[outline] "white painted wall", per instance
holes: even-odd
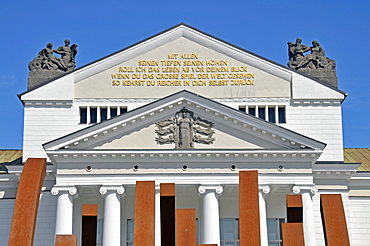
[[[306,106],[301,104],[297,106],[294,105],[287,108],[286,111],[287,124],[283,125],[282,126],[309,137],[327,144],[327,145],[318,161],[343,161],[343,149],[342,126],[341,106],[331,104],[327,105],[321,102],[314,106],[312,102]]]
[[[38,217],[37,217],[35,234],[34,243],[35,246],[49,246],[54,244],[55,221],[56,211],[56,197],[51,194],[49,190],[42,192],[39,204]],[[0,239],[1,245],[7,245],[9,237],[10,230],[14,207],[15,199],[0,199],[0,222]]]
[[[36,246],[49,246],[54,244],[55,227],[56,219],[56,207],[57,197],[51,194],[50,191],[45,191],[41,193],[41,198],[39,203],[39,207],[36,225],[36,229],[35,233],[34,244]]]
[[[325,246],[324,234],[323,229],[321,218],[320,205],[320,196],[318,192],[316,195],[312,197],[313,202],[314,216],[315,230],[316,236],[316,240],[317,246]]]
[[[16,199],[0,199],[0,226],[0,241],[2,245],[7,245],[8,243],[10,230],[13,211],[15,200]]]
[[[349,200],[350,225],[349,229],[351,237],[351,245],[356,246],[366,246],[370,245],[370,197],[350,197]]]
[[[26,107],[24,111],[24,122],[23,155],[23,160],[26,160],[30,157],[47,157],[43,149],[42,144],[75,131],[78,130],[78,112],[75,108],[63,107]]]

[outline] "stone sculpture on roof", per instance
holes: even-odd
[[[157,130],[154,132],[159,136],[155,139],[158,144],[162,145],[175,143],[175,149],[190,149],[194,148],[194,143],[199,143],[208,145],[213,143],[216,139],[212,136],[215,132],[212,128],[214,124],[211,122],[203,119],[199,117],[194,117],[194,113],[184,107],[180,111],[176,112],[175,116],[165,120],[156,123]]]
[[[36,57],[29,63],[28,67],[30,71],[28,85],[28,89],[32,89],[43,82],[59,76],[74,69],[76,65],[75,61],[75,57],[77,53],[77,44],[72,44],[70,47],[70,40],[66,38],[65,42],[65,46],[61,46],[57,49],[53,49],[53,43],[48,43],[46,47],[39,52],[37,57]],[[61,56],[60,57],[53,54],[55,53]]]
[[[75,57],[77,53],[77,45],[73,44],[70,48],[70,40],[66,39],[65,41],[65,45],[61,46],[57,49],[53,49],[53,43],[48,43],[46,48],[43,49],[39,52],[37,57],[32,60],[29,64],[29,70],[34,71],[55,70],[64,71],[64,72],[73,70],[76,66],[75,61]],[[62,57],[57,57],[52,53],[60,54]]]
[[[332,59],[326,57],[324,49],[321,46],[318,41],[313,41],[311,48],[301,43],[303,39],[297,38],[295,43],[288,42],[288,47],[289,61],[287,65],[291,68],[323,81],[337,88],[338,88],[336,73],[336,62]],[[310,53],[305,55],[305,53],[310,51]]]

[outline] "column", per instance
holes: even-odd
[[[260,220],[260,230],[261,242],[261,246],[268,246],[268,237],[267,222],[266,203],[265,199],[268,194],[269,194],[271,189],[269,189],[271,188],[267,185],[263,186],[260,186],[259,189],[259,200]]]
[[[313,186],[294,186],[293,189],[293,193],[302,195],[303,213],[303,228],[305,245],[308,246],[316,246],[315,224],[314,221],[313,203],[312,198],[317,192],[317,188]]]
[[[104,199],[104,212],[103,235],[103,245],[116,246],[121,246],[121,204],[120,200],[123,195],[124,197],[125,190],[123,186],[102,186],[99,191],[103,195]]]
[[[56,228],[55,233],[57,235],[72,235],[73,223],[73,197],[77,195],[77,191],[76,187],[53,187],[51,191],[52,195],[58,195],[57,202]]]
[[[222,186],[212,186],[202,185],[198,187],[198,191],[202,196],[202,217],[200,229],[201,233],[201,244],[215,244],[220,245],[220,237],[219,214],[219,206],[218,197],[222,194],[223,190]]]

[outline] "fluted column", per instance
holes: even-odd
[[[269,189],[271,188],[267,185],[263,186],[260,186],[259,189],[259,200],[260,220],[260,228],[261,242],[261,246],[268,246],[268,237],[267,222],[266,203],[265,199],[268,194],[269,194],[271,189]]]
[[[120,200],[123,195],[124,197],[125,190],[123,186],[102,186],[99,191],[104,197],[104,212],[103,235],[103,245],[116,246],[121,246],[121,204]]]
[[[313,205],[312,196],[314,196],[317,192],[317,188],[313,186],[294,186],[293,189],[293,193],[296,194],[301,194],[302,196],[303,212],[303,225],[304,235],[305,245],[308,246],[316,246],[316,240],[315,227],[314,218]]]
[[[203,200],[202,201],[202,213],[201,228],[200,226],[201,232],[201,244],[215,244],[220,245],[220,237],[219,214],[219,206],[218,197],[222,194],[223,190],[222,186],[214,186],[202,185],[198,187],[198,191],[202,196]]]
[[[73,223],[73,197],[77,195],[77,191],[76,187],[72,186],[68,186],[70,187],[53,187],[51,191],[52,195],[58,196],[57,201],[57,206],[56,225],[55,234],[58,235],[72,235]]]

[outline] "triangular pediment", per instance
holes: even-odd
[[[333,99],[340,100],[344,99],[344,93],[311,79],[288,68],[221,40],[185,24],[181,24],[99,60],[79,68],[72,72],[20,95],[22,100],[88,100],[92,98],[127,99],[157,99],[180,91],[185,90],[210,98],[276,98],[309,99]]]
[[[200,96],[187,91],[182,91],[148,104],[119,116],[68,135],[45,144],[44,147],[47,153],[54,153],[60,151],[76,151],[97,150],[101,151],[116,150],[130,150],[135,149],[146,150],[144,149],[160,151],[174,149],[175,146],[171,144],[157,145],[156,140],[155,123],[168,119],[174,116],[184,108],[194,114],[194,117],[199,117],[206,122],[212,122],[212,128],[215,132],[213,136],[215,139],[213,143],[208,145],[195,144],[193,149],[189,150],[196,151],[200,149],[225,150],[313,150],[323,151],[325,144],[299,134],[274,124],[236,110],[214,101]],[[183,151],[181,148],[176,151]]]

